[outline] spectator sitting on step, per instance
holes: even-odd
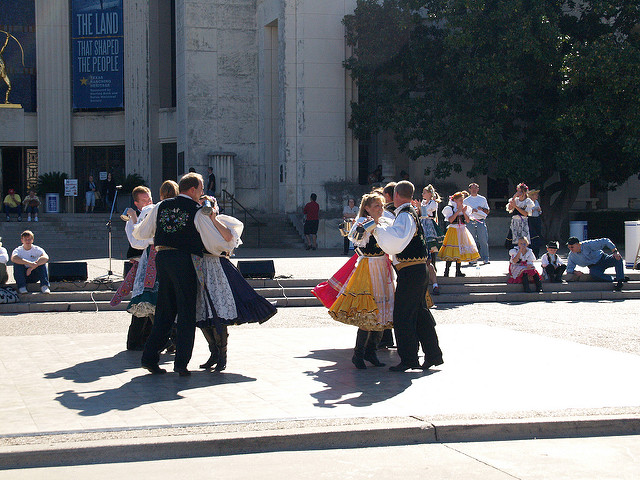
[[[6,264],[9,259],[7,250],[2,245],[2,237],[0,237],[0,285],[7,284],[8,276],[6,268]]]
[[[557,254],[558,246],[558,242],[554,241],[547,242],[547,253],[542,255],[541,260],[541,264],[543,272],[543,277],[546,281],[554,283],[562,283],[562,276],[567,267],[562,260]]]
[[[576,266],[588,267],[591,281],[612,282],[617,282],[614,288],[615,291],[621,291],[623,283],[629,280],[629,277],[624,276],[624,264],[621,256],[616,247],[610,239],[606,238],[580,241],[577,237],[570,237],[566,243],[570,251],[568,258],[567,267],[568,281],[585,281],[581,278],[585,275],[583,272],[575,270]],[[610,275],[604,273],[605,270],[614,266],[616,274],[615,279]],[[612,254],[605,254],[603,250],[605,247],[611,250]]]
[[[14,189],[10,188],[8,191],[8,195],[4,198],[3,207],[4,212],[6,215],[6,220],[10,222],[10,213],[17,213],[17,220],[20,221],[22,220],[21,213],[21,197],[17,194],[16,194]]]
[[[49,257],[43,248],[33,244],[34,238],[34,234],[29,230],[25,230],[21,235],[22,246],[16,248],[12,253],[11,260],[14,265],[14,277],[18,288],[18,292],[23,294],[27,292],[26,283],[36,283],[40,280],[41,292],[46,294],[50,293],[48,274],[46,263],[49,261]]]
[[[25,207],[25,211],[27,214],[27,221],[30,222],[32,218],[32,213],[34,216],[34,221],[38,223],[38,208],[41,203],[38,197],[33,189],[29,191],[29,195],[26,196],[22,202]]]

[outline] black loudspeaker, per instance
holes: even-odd
[[[238,261],[238,269],[244,278],[266,278],[273,279],[275,275],[275,269],[273,260],[260,260],[258,261]]]
[[[49,262],[48,264],[49,280],[54,282],[61,281],[86,281],[88,277],[87,262]]]

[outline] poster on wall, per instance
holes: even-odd
[[[124,46],[123,23],[123,0],[72,0],[71,20],[72,40],[73,84],[73,108],[78,109],[110,109],[123,107],[123,50]]]

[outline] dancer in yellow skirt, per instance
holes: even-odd
[[[362,224],[366,222],[374,210],[383,211],[384,198],[381,194],[374,192],[363,196],[358,217],[349,234],[359,256],[356,267],[335,301],[329,310],[329,314],[337,321],[358,327],[355,347],[352,361],[357,368],[366,369],[365,360],[376,366],[385,366],[377,357],[376,349],[382,335],[383,330],[393,328],[394,273],[389,258],[379,247],[374,236],[362,229]]]
[[[465,275],[461,270],[461,261],[470,262],[480,258],[476,244],[471,234],[466,227],[466,223],[470,222],[471,207],[464,205],[463,202],[466,192],[456,192],[451,198],[453,205],[449,205],[444,208],[442,213],[449,224],[442,246],[439,251],[438,256],[447,262],[444,274],[445,278],[449,276],[451,262],[456,261],[456,277],[464,277]]]

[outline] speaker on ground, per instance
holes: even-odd
[[[244,278],[266,278],[273,279],[275,275],[275,269],[273,260],[261,260],[259,261],[238,261],[238,269]]]
[[[48,262],[49,280],[53,282],[60,281],[86,281],[88,277],[87,262]]]

